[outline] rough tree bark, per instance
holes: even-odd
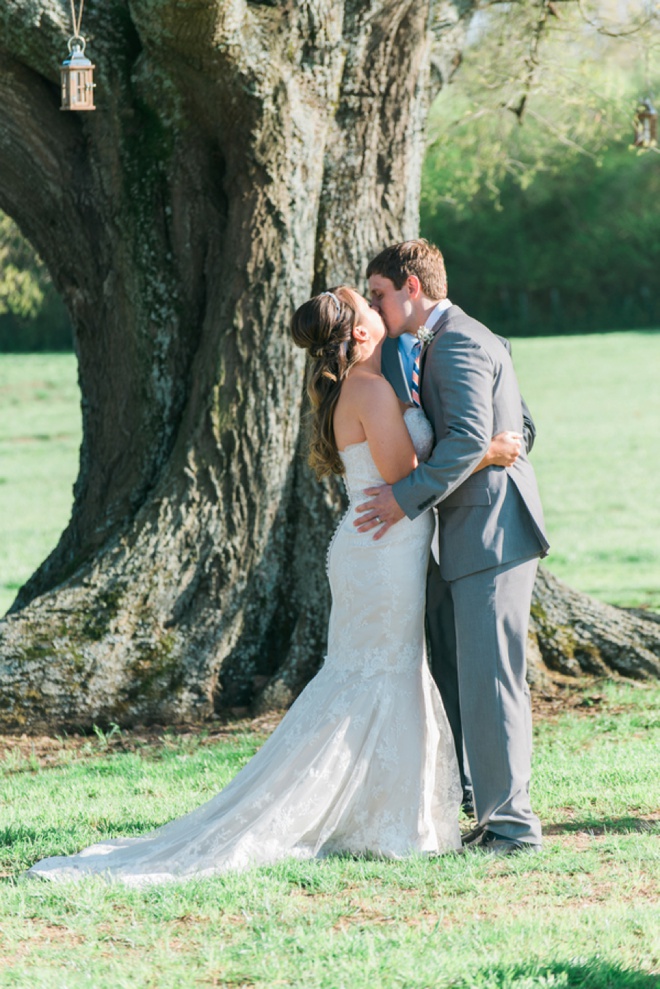
[[[660,676],[660,616],[640,610],[615,608],[574,590],[541,567],[536,581],[532,603],[528,655],[531,681],[540,683],[553,673],[574,677],[586,674],[597,676],[619,675],[640,680]]]
[[[87,0],[84,27],[98,80],[95,114],[60,113],[57,71],[70,30],[64,0],[0,0],[0,207],[14,217],[46,262],[75,322],[84,433],[72,518],[56,549],[24,587],[0,629],[0,725],[5,729],[202,719],[220,707],[286,705],[317,668],[323,655],[328,598],[322,559],[341,499],[338,485],[317,486],[305,466],[302,414],[302,355],[291,346],[286,332],[292,308],[321,287],[342,281],[360,285],[367,257],[382,244],[416,234],[425,111],[435,88],[452,74],[474,0],[250,0],[206,0],[193,6],[173,0]],[[569,598],[540,584],[535,628],[541,654],[550,665],[566,664],[566,641],[577,664],[595,651],[575,646],[573,614],[557,616],[545,602]],[[609,651],[611,615],[598,640],[586,630],[603,664],[637,676],[660,673],[657,627],[630,618],[642,645],[619,659]]]

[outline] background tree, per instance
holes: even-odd
[[[343,280],[360,284],[366,260],[378,246],[416,233],[425,116],[434,90],[452,76],[472,10],[471,0],[273,3],[217,0],[193,8],[173,2],[91,3],[84,26],[99,78],[95,114],[62,114],[58,107],[57,63],[69,32],[66,6],[56,0],[0,0],[0,206],[13,217],[43,258],[71,314],[79,363],[84,436],[72,518],[56,549],[25,586],[0,630],[0,718],[3,726],[85,725],[102,720],[190,719],[206,717],[216,706],[286,704],[316,669],[323,654],[329,598],[321,560],[341,502],[338,485],[317,486],[305,466],[305,437],[301,425],[303,356],[289,342],[287,327],[292,308],[313,291]],[[651,621],[580,602],[581,624],[573,620],[573,598],[546,575],[539,586],[535,627],[543,658],[565,670],[618,668],[639,676],[660,672],[657,626]]]
[[[650,153],[631,153],[634,109],[640,98],[660,92],[660,10],[646,0],[630,0],[623,21],[620,7],[607,1],[495,7],[481,11],[475,19],[459,73],[434,103],[429,120],[430,146],[425,163],[422,198],[422,233],[445,244],[453,298],[500,333],[525,335],[658,326],[660,322],[660,293],[656,279],[660,218],[654,206],[660,193],[660,158],[657,147]]]
[[[422,232],[433,241],[444,239],[452,299],[496,331],[509,337],[657,327],[660,323],[660,289],[657,278],[660,217],[654,205],[660,197],[660,160],[650,155],[633,156],[628,149],[614,144],[603,150],[601,161],[585,157],[566,164],[563,169],[537,175],[527,186],[511,176],[502,177],[496,201],[484,186],[461,207],[438,201],[433,210],[422,214]]]

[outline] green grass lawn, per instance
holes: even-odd
[[[660,332],[630,332],[514,340],[514,357],[521,385],[540,431],[532,456],[541,486],[552,550],[546,565],[566,582],[603,600],[624,606],[650,606],[660,611],[660,455]],[[80,442],[80,415],[74,355],[0,355],[0,614],[10,605],[18,588],[52,549],[69,517]]]
[[[70,516],[72,501],[72,487],[76,477],[81,433],[80,398],[77,382],[76,357],[71,354],[2,355],[0,359],[0,615],[6,611],[21,586],[54,547]]]
[[[99,732],[90,738],[0,738],[0,986],[22,989],[186,989],[190,987],[336,989],[660,989],[660,715],[660,686],[597,682],[554,700],[538,698],[532,798],[547,835],[542,854],[498,861],[472,855],[389,862],[333,859],[320,863],[290,863],[235,876],[137,891],[95,880],[55,886],[21,879],[21,873],[38,858],[77,850],[104,837],[142,833],[202,803],[226,784],[257,748],[270,726],[264,722],[208,731]],[[660,539],[656,492],[660,333],[626,334],[514,341],[514,353],[521,383],[540,430],[533,458],[540,477],[553,548],[550,568],[574,585],[615,603],[660,605]],[[0,606],[8,606],[17,588],[54,545],[70,511],[80,431],[74,356],[1,356],[0,361]]]
[[[551,546],[547,568],[576,588],[615,605],[660,607],[660,331],[649,331],[513,340],[513,353],[520,383],[538,427],[538,438],[531,457],[539,478]]]
[[[549,706],[537,720],[532,798],[545,826],[545,849],[538,855],[496,860],[477,855],[381,862],[339,858],[315,863],[286,862],[245,874],[132,891],[97,879],[59,885],[21,879],[21,872],[41,856],[71,852],[105,837],[141,833],[205,801],[227,782],[252,754],[268,726],[243,724],[215,732],[100,733],[88,739],[3,739],[6,752],[0,776],[0,986],[57,989],[185,988],[197,986],[320,989],[553,989],[657,989],[660,984],[660,773],[660,686],[595,683],[565,697],[561,710]]]

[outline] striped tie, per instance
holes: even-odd
[[[419,387],[420,371],[420,363],[421,341],[416,340],[412,348],[412,352],[414,356],[414,361],[412,375],[412,379],[411,394],[414,407],[420,407]]]

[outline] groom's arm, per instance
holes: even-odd
[[[523,436],[526,453],[531,451],[535,441],[537,431],[530,411],[523,397],[521,395],[521,405],[523,420]],[[498,338],[506,349],[510,356],[512,356],[512,349],[510,341],[506,337],[498,336]]]
[[[521,403],[523,419],[523,436],[526,453],[531,451],[535,441],[536,435],[536,427],[528,407],[521,395]]]
[[[471,339],[452,335],[438,341],[428,352],[424,375],[430,375],[442,406],[448,433],[436,445],[428,461],[419,465],[412,473],[394,485],[392,491],[397,503],[409,518],[414,519],[432,505],[444,499],[467,478],[482,461],[490,445],[493,427],[493,364],[487,353]]]

